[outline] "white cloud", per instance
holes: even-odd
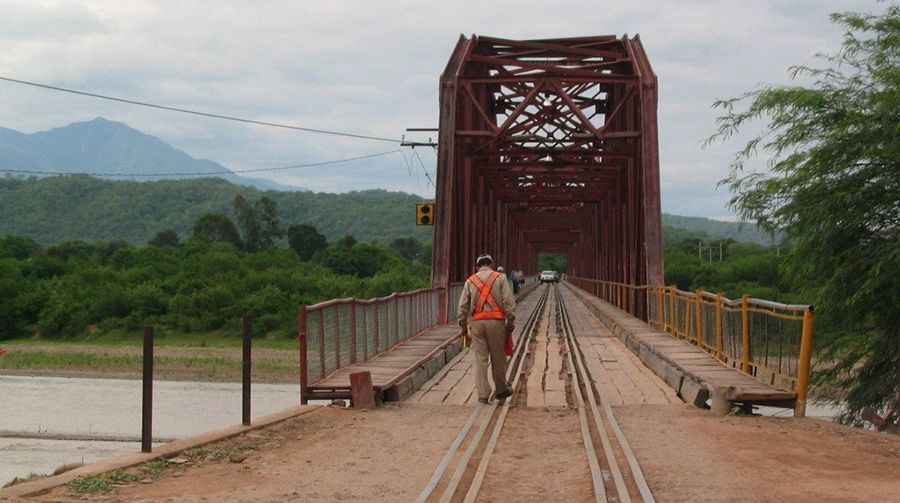
[[[738,144],[716,145],[702,151],[700,142],[713,131],[713,99],[737,95],[764,82],[786,82],[788,65],[810,61],[812,54],[837,47],[840,33],[826,19],[831,11],[877,9],[871,0],[660,1],[554,2],[525,1],[395,2],[214,2],[93,0],[82,2],[0,1],[1,74],[186,107],[315,127],[398,137],[406,127],[437,126],[437,80],[460,33],[479,33],[511,38],[639,33],[660,79],[660,135],[664,210],[695,215],[726,215],[727,191],[715,188]],[[153,134],[195,156],[213,159],[235,169],[248,169],[346,157],[390,149],[390,145],[283,131],[148,110],[0,84],[0,126],[35,131],[101,115]],[[327,169],[261,175],[319,190],[338,191],[381,187],[430,195],[433,191],[421,175],[410,177],[401,157],[394,156],[362,163],[331,166]],[[431,171],[436,158],[428,152],[423,158]]]

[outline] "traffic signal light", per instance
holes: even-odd
[[[416,225],[434,225],[434,203],[418,203],[416,206]]]

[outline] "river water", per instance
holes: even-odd
[[[68,440],[50,440],[37,437],[102,436],[139,438],[141,429],[141,382],[136,380],[41,377],[0,376],[0,429],[6,436],[0,435],[0,486],[17,476],[51,472],[60,465],[71,463],[89,463],[121,453],[138,452],[141,446],[136,442]],[[237,383],[222,383],[154,381],[153,438],[178,439],[241,423],[241,385]],[[252,416],[258,418],[299,404],[299,385],[254,384],[252,388]],[[23,436],[36,438],[10,438],[9,433]]]

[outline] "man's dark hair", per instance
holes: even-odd
[[[476,266],[480,267],[483,266],[490,265],[494,262],[491,256],[487,254],[485,254],[480,256],[476,259]]]

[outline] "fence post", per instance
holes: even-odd
[[[320,371],[320,378],[324,379],[326,372],[325,345],[325,321],[324,308],[319,308],[319,315],[320,320],[319,329],[319,335],[320,341],[319,345]]]
[[[703,331],[704,327],[703,320],[703,302],[701,294],[702,290],[695,291],[696,299],[696,320],[695,324],[696,340],[698,344],[701,348],[705,346],[705,340]]]
[[[251,355],[252,333],[251,319],[245,316],[242,320],[243,329],[242,374],[242,424],[248,427],[251,423]]]
[[[806,413],[806,401],[808,389],[814,333],[814,306],[809,306],[804,312],[799,360],[795,408],[795,417],[805,417]]]
[[[368,345],[368,316],[369,304],[363,304],[362,307],[363,319],[362,323],[363,327],[363,360],[367,362],[369,354]]]
[[[399,304],[402,297],[394,297],[393,301],[394,307],[394,322],[395,328],[393,336],[391,339],[392,345],[400,340],[400,308]]]
[[[667,290],[669,298],[670,324],[671,331],[670,332],[673,336],[677,337],[677,315],[675,307],[675,286],[669,286]]]
[[[308,382],[308,339],[307,316],[306,306],[302,305],[299,310],[298,317],[299,358],[300,370],[300,385],[301,389],[300,396],[300,404],[305,406],[308,402],[307,396]]]
[[[449,315],[450,289],[449,285],[445,288],[442,287],[439,295],[438,318],[441,323],[445,324],[449,323]]]
[[[153,327],[148,326],[144,328],[143,341],[143,365],[142,398],[142,418],[141,451],[147,453],[151,452],[152,448],[152,418],[153,378],[154,340]]]
[[[724,345],[723,306],[723,295],[721,292],[716,294],[716,354],[718,359],[722,360],[723,358]]]
[[[350,308],[350,364],[356,363],[357,359],[357,332],[356,305],[357,301],[355,298],[351,301]]]
[[[665,299],[665,288],[660,286],[657,287],[657,311],[658,315],[663,331],[668,331],[668,326],[666,314]]]
[[[379,301],[375,301],[373,304],[374,310],[374,315],[373,324],[374,334],[373,341],[374,349],[373,354],[378,354],[380,351],[380,328],[379,305]]]
[[[340,345],[341,337],[340,327],[341,305],[339,304],[333,304],[334,311],[335,327],[335,353],[336,365],[335,369],[341,369],[341,349]]]
[[[742,318],[742,343],[741,366],[741,370],[749,374],[750,372],[750,353],[751,349],[750,340],[749,302],[749,295],[743,295],[741,300]]]

